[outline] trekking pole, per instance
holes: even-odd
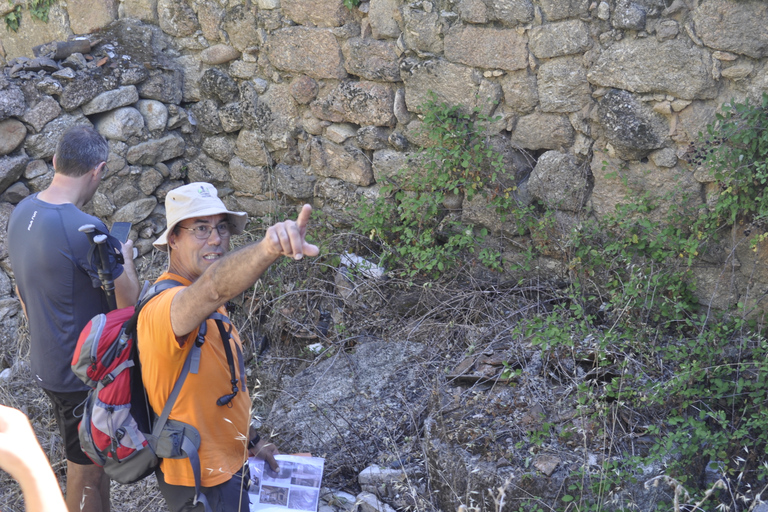
[[[114,281],[109,265],[109,257],[107,241],[107,235],[96,232],[95,225],[87,224],[80,227],[79,231],[87,235],[92,246],[98,253],[100,264],[98,270],[98,276],[105,294],[110,310],[117,310]]]

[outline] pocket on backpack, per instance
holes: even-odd
[[[132,483],[149,475],[159,463],[158,459],[147,440],[141,432],[130,414],[130,407],[109,405],[99,401],[94,389],[88,397],[84,414],[78,427],[81,448],[94,463],[103,467],[105,472],[111,479],[121,483]]]
[[[155,451],[158,457],[163,458],[175,459],[188,457],[183,448],[185,437],[189,440],[196,450],[200,447],[200,435],[196,428],[186,423],[174,420],[168,420],[163,429],[160,435],[155,441]]]
[[[159,459],[152,451],[151,447],[148,445],[140,449],[135,451],[128,457],[118,462],[112,459],[107,459],[104,468],[105,473],[113,480],[119,483],[126,484],[137,482],[152,473],[159,464]]]

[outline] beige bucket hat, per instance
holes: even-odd
[[[171,190],[167,195],[165,201],[167,228],[153,244],[158,249],[164,252],[168,251],[167,236],[179,222],[187,219],[222,214],[227,214],[228,220],[232,227],[231,232],[236,235],[243,232],[247,219],[247,213],[229,211],[218,196],[216,188],[211,184],[203,182],[194,182]]]

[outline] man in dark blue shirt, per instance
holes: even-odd
[[[12,213],[8,227],[8,247],[18,295],[28,319],[31,343],[31,366],[34,377],[52,401],[54,413],[64,442],[67,460],[67,488],[66,499],[69,512],[104,512],[109,510],[109,481],[100,467],[94,465],[80,449],[77,427],[79,420],[73,411],[86,397],[88,389],[69,368],[80,331],[92,317],[109,309],[98,279],[98,271],[88,260],[90,241],[86,235],[78,231],[83,224],[92,224],[103,232],[108,231],[104,223],[80,210],[94,195],[105,172],[109,149],[106,141],[93,127],[75,126],[63,134],[53,158],[54,178],[46,189],[23,200]],[[110,261],[118,308],[135,304],[139,293],[139,285],[133,261],[133,246],[130,240],[120,247],[126,264]]]

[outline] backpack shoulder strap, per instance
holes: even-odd
[[[165,279],[155,283],[147,288],[146,290],[142,290],[142,294],[139,298],[139,305],[143,306],[145,304],[150,300],[162,292],[168,289],[185,285],[173,279]]]
[[[192,367],[194,367],[192,373],[196,373],[200,357],[200,343],[196,343],[192,348],[186,358],[181,372],[169,396],[159,417],[154,421],[152,429],[152,438],[158,439],[169,418],[170,414],[185,381]],[[160,281],[149,287],[145,287],[141,294],[133,316],[129,321],[130,325],[126,325],[126,332],[130,328],[131,332],[135,331],[141,309],[153,298],[164,291],[179,286],[184,286],[180,282],[170,279]],[[205,496],[201,491],[201,469],[197,447],[185,436],[182,441],[182,449],[187,455],[192,466],[195,483],[195,505],[199,501],[203,503],[206,512],[210,512],[211,508]],[[205,325],[204,320],[201,327]]]
[[[158,282],[148,287],[148,282],[145,283],[141,292],[132,317],[126,321],[124,331],[128,335],[135,333],[140,312],[149,301],[164,291],[179,286],[183,286],[183,284],[177,281],[170,279],[166,279]]]

